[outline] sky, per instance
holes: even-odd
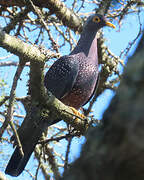
[[[115,55],[119,56],[122,50],[126,48],[129,42],[130,42],[137,36],[139,29],[138,17],[135,15],[130,14],[123,20],[120,30],[116,21],[112,22],[116,25],[116,29],[111,29],[113,28],[106,27],[103,29],[104,35],[107,39],[105,43],[109,48]],[[100,119],[102,118],[103,113],[108,106],[114,94],[111,90],[106,90],[103,94],[98,97],[96,102],[94,105],[93,109],[95,110],[93,113],[95,118]],[[80,138],[74,138],[73,141],[71,148],[71,153],[69,158],[70,162],[77,158],[79,156],[81,148],[80,148],[85,141],[85,140],[84,136]],[[28,74],[28,69],[30,68],[25,68],[22,74],[21,78],[22,80],[18,82],[18,86],[16,92],[17,96],[25,96],[27,91],[26,84],[27,84]],[[0,77],[4,77],[9,87],[11,86],[13,77],[15,72],[15,68],[11,66],[12,67],[3,67],[5,68],[0,67]],[[0,151],[2,150],[7,154],[11,154],[9,153],[13,151],[12,146],[8,145],[10,146],[4,146],[0,147]],[[29,175],[24,175],[24,173],[17,178],[12,178],[9,176],[7,176],[9,180],[15,180],[19,179],[23,180],[29,178]],[[8,158],[3,157],[1,153],[0,158],[4,158],[4,160],[1,164],[0,166],[0,170],[3,171],[3,167],[8,159]],[[8,53],[0,47],[0,57],[6,56],[11,53]],[[129,53],[128,56],[132,55],[135,49],[138,42],[139,41],[137,41]],[[28,164],[27,169],[32,169],[33,162],[33,158],[31,158],[29,163]],[[7,59],[5,61],[12,60],[18,61],[18,59],[16,56],[13,56]],[[141,20],[144,26],[144,12],[140,14]],[[55,148],[60,151],[65,149],[60,146]],[[67,54],[68,52],[63,47],[63,54]],[[63,121],[59,123],[60,126],[64,126],[64,125]],[[62,143],[64,146],[66,143],[64,140]],[[21,109],[21,110],[24,115],[24,109]],[[2,24],[3,23],[1,19],[0,20],[0,24]],[[9,93],[9,88],[7,88],[7,93]],[[122,71],[122,67],[120,67],[121,72]],[[42,175],[40,178],[43,179]],[[126,63],[126,58],[125,61]]]

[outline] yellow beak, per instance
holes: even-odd
[[[114,28],[116,28],[115,25],[114,25],[111,23],[107,21],[106,24],[108,26]]]

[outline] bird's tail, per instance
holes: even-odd
[[[12,156],[11,155],[11,159],[10,159],[5,171],[5,173],[10,175],[13,176],[19,176],[21,174],[25,167],[33,151],[35,146],[31,147],[33,146],[25,147],[27,146],[23,147],[24,156],[22,156],[20,152],[18,147],[17,146]]]
[[[18,134],[19,134],[22,147],[24,154],[24,156],[22,156],[20,152],[18,147],[16,147],[16,148],[10,159],[6,168],[5,173],[10,175],[13,176],[18,176],[21,174],[25,167],[31,155],[35,148],[35,147],[39,140],[42,135],[42,134],[46,128],[60,121],[59,119],[56,119],[48,124],[42,123],[37,126],[34,126],[30,125],[31,121],[28,121],[28,126],[27,124],[25,129],[26,120],[20,128],[18,132]],[[15,139],[13,135],[11,139],[13,141],[15,141]],[[21,131],[21,135],[20,133]],[[14,144],[15,146],[15,143]]]

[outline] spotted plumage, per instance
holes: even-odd
[[[97,47],[97,43],[96,34],[98,30],[104,26],[109,25],[107,26],[115,27],[111,23],[107,22],[105,18],[98,14],[96,14],[89,17],[84,25],[83,31],[77,45],[72,52],[68,55],[62,57],[55,62],[51,67],[46,74],[45,78],[44,83],[47,89],[52,92],[55,96],[65,104],[73,107],[77,109],[87,103],[92,96],[95,91],[97,85],[98,73],[98,62]],[[15,150],[7,166],[5,173],[13,176],[17,176],[21,174],[25,167],[32,153],[39,138],[41,137],[43,129],[40,131],[30,124],[28,127],[28,122],[26,122],[28,129],[29,130],[25,129],[24,122],[20,128],[20,130],[24,132],[31,131],[27,133],[32,135],[29,137],[20,137],[21,142],[24,154],[23,158],[19,151],[18,146]],[[49,126],[53,124],[49,124]]]
[[[89,58],[86,58],[85,54],[83,54],[79,53],[75,55],[65,56],[61,58],[53,64],[53,65],[48,72],[45,77],[45,84],[48,90],[49,90],[58,98],[65,104],[73,107],[77,109],[79,108],[87,102],[90,98],[94,91],[97,79],[98,73],[98,65],[97,63],[93,64],[88,61]],[[65,82],[68,82],[67,86],[66,87]]]
[[[87,20],[84,26],[83,33],[82,31],[81,37],[77,45],[72,52],[68,56],[64,56],[55,62],[46,74],[45,79],[45,84],[46,88],[50,91],[59,99],[65,104],[73,107],[77,109],[84,105],[92,96],[93,95],[96,88],[98,76],[98,66],[97,43],[96,32],[102,27],[106,25],[113,26],[111,23],[107,23],[104,17],[100,15],[91,15]]]

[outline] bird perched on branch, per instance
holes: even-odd
[[[109,26],[115,29],[115,26],[106,20],[103,16],[98,14],[94,14],[88,18],[84,25],[82,33],[77,45],[72,52],[68,55],[62,57],[55,62],[48,71],[45,76],[44,83],[47,89],[50,91],[60,100],[66,105],[71,106],[74,113],[76,113],[78,109],[82,106],[87,103],[94,93],[97,85],[98,75],[98,64],[97,45],[97,41],[96,34],[99,29],[105,26]],[[6,168],[5,173],[13,176],[17,176],[21,174],[25,167],[34,149],[36,144],[34,144],[31,148],[30,144],[33,144],[31,138],[21,141],[24,154],[23,158],[19,152],[19,148],[17,146]],[[41,133],[37,136],[41,137]]]

